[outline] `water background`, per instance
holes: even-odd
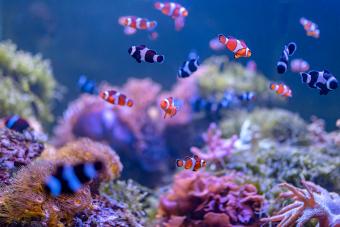
[[[162,14],[153,8],[154,1],[134,0],[74,0],[70,1],[52,0],[0,0],[0,40],[12,39],[22,49],[36,53],[41,52],[44,57],[51,59],[55,75],[58,81],[67,87],[68,91],[63,102],[58,104],[55,111],[56,115],[60,115],[69,101],[75,99],[78,94],[76,85],[79,75],[83,73],[98,81],[106,80],[115,85],[121,85],[130,77],[149,77],[163,85],[168,91],[176,81],[176,73],[179,66],[186,58],[190,50],[196,49],[202,60],[216,53],[207,46],[210,39],[221,33],[244,39],[253,53],[252,59],[256,61],[258,67],[270,80],[283,81],[292,88],[294,97],[286,105],[287,109],[298,113],[307,120],[313,115],[326,119],[328,129],[334,128],[335,120],[340,117],[340,88],[326,96],[320,96],[317,90],[310,89],[301,83],[300,75],[288,73],[282,76],[276,73],[276,64],[284,44],[294,41],[299,45],[295,57],[302,57],[310,63],[313,69],[321,70],[328,69],[340,79],[340,66],[339,62],[340,48],[340,0],[241,0],[237,1],[221,0],[178,0],[189,9],[189,14],[184,31],[175,32],[172,19]],[[123,34],[123,29],[117,22],[118,18],[125,15],[134,15],[157,20],[160,37],[157,41],[149,41],[147,32],[140,31],[135,35],[129,37]],[[138,64],[126,53],[129,46],[143,44],[166,56],[165,64]],[[316,22],[321,30],[320,39],[308,38],[298,19],[303,16]],[[247,60],[242,59],[238,62],[245,64]],[[232,55],[227,51],[223,51],[219,53]]]

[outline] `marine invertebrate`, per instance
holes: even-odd
[[[205,145],[204,149],[200,149],[196,147],[192,147],[191,150],[192,153],[207,161],[208,162],[213,161],[217,162],[221,161],[225,158],[230,156],[235,142],[236,142],[238,136],[234,136],[228,140],[222,138],[222,133],[221,131],[215,123],[211,123],[209,126],[208,130],[202,135]]]
[[[8,184],[11,176],[16,171],[18,167],[24,166],[30,163],[30,162],[41,154],[44,148],[44,144],[32,137],[26,134],[19,133],[15,131],[6,128],[2,128],[0,131],[0,180],[1,184]]]
[[[233,175],[225,175],[220,177],[214,176],[206,172],[201,172],[183,171],[175,175],[173,185],[169,192],[161,196],[158,214],[160,222],[160,226],[199,226],[216,224],[213,226],[229,226],[234,225],[253,226],[259,223],[258,212],[260,212],[264,200],[263,196],[259,195],[255,186],[251,184],[246,184],[238,183]]]
[[[24,117],[35,117],[40,120],[46,122],[53,120],[53,117],[51,113],[51,101],[62,94],[57,93],[57,83],[54,78],[49,60],[43,60],[41,54],[34,55],[17,49],[16,45],[9,41],[0,42],[0,80],[1,84],[0,95],[1,99],[0,100],[0,116],[6,116],[12,114],[18,114]]]
[[[62,223],[62,221],[66,223],[71,223],[74,215],[79,212],[91,206],[91,193],[88,186],[83,188],[78,192],[72,196],[62,196],[54,198],[46,195],[45,191],[43,189],[43,184],[46,177],[52,173],[55,167],[53,163],[48,161],[36,160],[18,172],[15,177],[12,178],[10,184],[4,188],[0,193],[0,223],[3,225],[9,225],[13,223],[25,224],[30,225],[31,221],[35,221],[37,220],[43,225],[55,226]]]
[[[289,190],[289,191],[281,194],[281,197],[293,199],[293,203],[290,204],[284,207],[275,215],[271,217],[261,219],[262,222],[279,222],[279,226],[284,227],[294,226],[301,227],[305,225],[308,221],[314,218],[318,220],[320,227],[340,227],[340,196],[335,193],[330,193],[325,189],[311,182],[306,181],[302,181],[302,185],[303,185],[305,189],[297,188],[290,184],[286,183],[281,184],[280,186]]]
[[[99,177],[101,181],[107,181],[115,179],[119,177],[123,167],[121,163],[118,155],[108,146],[99,142],[95,142],[87,138],[82,138],[75,141],[69,143],[57,150],[53,149],[46,149],[39,158],[39,159],[51,161],[55,163],[65,162],[71,164],[75,164],[81,162],[92,162],[98,160],[100,160],[104,162],[107,171],[102,172]]]

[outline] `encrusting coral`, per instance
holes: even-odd
[[[28,117],[34,117],[44,122],[48,122],[52,120],[51,107],[52,100],[61,95],[61,92],[57,92],[57,83],[54,78],[49,60],[43,60],[41,55],[33,55],[27,52],[17,50],[17,46],[10,41],[4,41],[0,43],[0,98],[0,115],[2,117],[13,114],[17,114],[27,118]]]
[[[305,189],[301,189],[293,186],[293,185],[285,183],[281,184],[280,186],[289,190],[289,191],[281,194],[281,197],[286,198],[292,199],[293,203],[290,204],[283,207],[278,213],[271,217],[261,219],[262,222],[279,222],[279,227],[286,227],[295,226],[300,227],[305,226],[306,223],[312,219],[317,219],[320,227],[340,227],[340,196],[335,193],[330,193],[325,189],[311,182],[305,181],[301,181]]]
[[[236,176],[230,175],[225,175],[220,177],[214,176],[206,172],[183,171],[175,175],[173,185],[169,192],[161,196],[159,208],[157,215],[160,223],[159,226],[170,226],[174,227],[193,226],[221,226],[221,227],[237,225],[246,226],[259,226],[259,213],[264,202],[263,196],[259,195],[255,186],[251,184],[247,184],[237,183]]]
[[[91,203],[92,199],[91,194],[98,192],[99,181],[107,181],[115,179],[120,175],[122,168],[119,158],[108,146],[85,139],[81,139],[73,142],[58,150],[54,150],[51,148],[45,150],[41,157],[20,170],[10,181],[8,185],[0,192],[0,224],[7,225],[15,223],[23,224],[28,224],[32,221],[38,220],[44,225],[54,226],[63,224],[70,225],[73,221],[74,215],[91,207]],[[104,170],[99,176],[97,180],[85,185],[78,192],[73,195],[62,195],[54,198],[45,193],[44,186],[44,182],[49,175],[53,173],[57,166],[62,163],[74,164],[80,162],[93,161],[96,160],[102,160],[105,166]]]
[[[25,166],[41,154],[44,148],[44,144],[25,134],[20,133],[3,127],[0,131],[0,184],[8,184],[11,177],[16,170],[20,167]]]

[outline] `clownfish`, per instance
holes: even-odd
[[[142,18],[134,16],[122,16],[124,17],[120,17],[118,21],[119,24],[125,27],[129,27],[134,29],[143,30],[147,30],[151,31],[155,29],[157,26],[157,22],[155,21],[151,21],[145,18]]]
[[[176,115],[176,114],[180,109],[182,105],[183,104],[181,100],[174,99],[173,97],[169,97],[164,99],[160,102],[160,105],[161,109],[165,112],[164,116],[164,120],[168,114],[171,118]]]
[[[196,155],[192,156],[194,157],[190,157],[188,156],[183,159],[185,160],[179,159],[177,159],[176,162],[176,166],[179,168],[183,167],[183,168],[187,170],[189,169],[193,171],[197,171],[201,168],[207,167],[206,166],[206,161],[202,159],[201,159]]]
[[[318,89],[320,95],[327,95],[331,90],[335,90],[338,86],[338,82],[334,75],[332,75],[329,71],[325,70],[321,71],[311,71],[307,73],[304,72],[300,73],[301,77],[303,83],[306,83],[309,87]]]
[[[141,46],[133,46],[128,49],[128,53],[139,63],[143,62],[142,61],[150,63],[155,63],[155,62],[159,63],[163,63],[165,57],[163,56],[165,55],[158,55],[155,51],[148,48],[144,45],[139,45]]]
[[[228,49],[234,53],[234,58],[246,57],[250,57],[252,53],[251,54],[251,50],[247,47],[246,43],[242,40],[241,41],[235,38],[231,37],[232,36],[227,37],[221,34],[218,37],[220,43],[224,44],[226,47]]]
[[[64,194],[73,194],[77,192],[87,183],[94,179],[104,167],[103,163],[99,161],[92,162],[82,163],[74,165],[61,165],[57,167],[56,171],[45,180],[44,184],[44,188],[47,193],[53,197],[57,197]]]
[[[318,25],[307,19],[303,17],[301,18],[300,19],[300,23],[304,28],[307,33],[307,36],[312,36],[310,37],[319,38],[320,36],[320,30],[318,29]]]
[[[288,43],[290,44],[285,45],[280,58],[278,62],[277,63],[277,72],[280,74],[282,74],[286,72],[287,70],[289,58],[289,56],[292,56],[295,52],[297,48],[297,47],[296,43],[292,42]]]
[[[290,88],[286,85],[282,83],[279,84],[273,83],[270,84],[270,89],[277,92],[275,93],[284,97],[292,97],[292,92]]]
[[[100,97],[106,101],[110,103],[115,105],[132,107],[134,103],[133,100],[130,99],[125,96],[127,95],[121,94],[121,93],[114,90],[110,90],[106,91],[101,91],[99,94]]]
[[[4,119],[4,125],[9,129],[22,133],[30,127],[29,123],[24,119],[22,118],[18,115],[11,115],[13,116],[9,116]]]
[[[177,75],[178,78],[185,78],[189,77],[195,72],[196,72],[200,64],[199,61],[199,57],[195,51],[193,51],[189,53],[188,60],[184,61],[182,65],[179,69]]]
[[[295,59],[291,61],[290,66],[291,71],[295,73],[305,72],[309,70],[310,66],[308,62],[302,59]]]
[[[167,3],[156,2],[154,5],[154,7],[158,10],[159,10],[164,14],[168,16],[170,16],[174,19],[180,17],[187,17],[189,13],[188,14],[188,10],[181,5],[177,3],[173,2],[165,2]]]

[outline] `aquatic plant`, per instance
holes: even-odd
[[[259,225],[259,216],[258,214],[261,210],[264,200],[263,196],[259,195],[255,186],[251,184],[247,184],[237,183],[236,176],[230,175],[226,175],[218,177],[205,172],[182,171],[175,175],[172,187],[168,192],[161,196],[159,208],[157,215],[161,226],[229,226],[233,225],[252,226]]]
[[[205,146],[201,149],[194,147],[191,148],[191,152],[196,155],[205,160],[209,163],[210,162],[224,162],[224,159],[228,158],[231,154],[233,149],[234,144],[237,140],[237,136],[234,136],[228,140],[222,138],[222,133],[221,131],[215,123],[211,123],[207,131],[202,135]]]
[[[260,108],[256,108],[253,112],[249,113],[242,111],[237,111],[231,112],[221,121],[220,125],[222,132],[225,137],[231,136],[238,133],[242,142],[246,143],[253,139],[247,137],[252,137],[251,134],[258,140],[266,138],[272,139],[281,143],[285,142],[303,145],[308,144],[310,139],[308,135],[307,123],[298,115],[286,110],[276,108],[272,109]]]
[[[39,158],[17,172],[16,176],[11,178],[8,186],[4,187],[2,192],[0,192],[0,223],[9,224],[13,223],[28,224],[32,221],[37,220],[46,225],[54,226],[61,223],[70,224],[73,222],[74,215],[91,207],[91,193],[98,193],[98,187],[100,182],[114,180],[120,175],[122,168],[119,158],[110,147],[87,139],[80,139],[57,150],[50,148],[46,149]],[[86,185],[76,193],[72,195],[62,195],[54,198],[48,195],[45,191],[43,186],[47,176],[54,172],[57,166],[61,163],[76,164],[74,163],[94,161],[95,160],[102,160],[105,166],[104,170],[96,180]]]
[[[157,202],[153,192],[149,188],[144,187],[130,179],[126,181],[118,181],[107,183],[102,185],[101,190],[101,195],[109,198],[117,204],[122,208],[126,209],[126,212],[130,212],[129,216],[133,216],[140,224],[145,225],[149,224],[152,219],[154,218],[156,210]]]
[[[44,144],[28,134],[23,134],[3,127],[0,131],[0,184],[8,184],[11,177],[16,170],[20,167],[25,166],[41,154],[44,148]]]
[[[330,193],[325,189],[311,182],[306,181],[302,181],[302,185],[303,185],[305,189],[298,188],[290,184],[286,183],[280,184],[281,187],[288,189],[288,192],[282,193],[280,197],[292,199],[293,203],[290,204],[283,207],[278,213],[271,217],[261,219],[262,222],[279,222],[279,226],[284,227],[296,226],[299,227],[305,226],[306,223],[312,219],[317,219],[320,227],[340,227],[340,196],[335,193]]]
[[[51,113],[51,101],[62,94],[57,93],[57,83],[54,78],[49,60],[44,60],[40,54],[34,55],[17,49],[16,45],[10,41],[4,41],[0,43],[0,98],[0,116],[5,116],[13,114],[18,114],[24,117],[35,117],[44,122],[49,122],[53,120],[53,116]]]

